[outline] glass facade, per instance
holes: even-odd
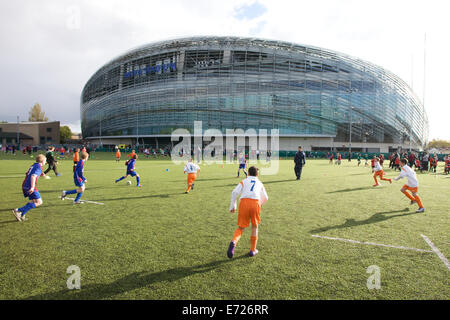
[[[224,134],[226,129],[279,129],[280,136],[299,136],[334,137],[334,141],[349,141],[351,132],[351,141],[401,144],[409,142],[410,137],[414,145],[424,145],[428,135],[428,121],[423,105],[405,82],[387,70],[365,61],[325,49],[284,42],[250,38],[224,37],[193,37],[153,43],[130,51],[112,60],[95,73],[84,87],[81,98],[82,133],[84,137],[125,137],[166,136],[178,128],[185,128],[193,132],[194,121],[203,121],[203,130],[211,128],[221,129]]]

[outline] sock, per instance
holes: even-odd
[[[77,193],[77,195],[74,201],[76,202],[79,201],[83,193],[84,192],[79,192],[81,193]]]
[[[116,182],[118,182],[126,178],[124,177],[126,176],[122,176],[122,177],[116,180]]]
[[[417,194],[414,199],[416,200],[419,206],[419,208],[423,208],[423,205],[419,196]]]
[[[409,192],[405,190],[406,191],[402,191],[405,195],[407,197],[412,201],[416,200],[417,201]]]
[[[73,194],[77,193],[77,190],[75,189],[67,191],[66,190],[66,195],[69,194]]]
[[[258,240],[258,236],[251,236],[250,239],[251,243],[251,247],[250,249],[251,251],[255,251],[256,249],[257,242]]]
[[[238,170],[238,173],[237,175],[239,178],[240,174],[240,170]]]
[[[244,172],[247,178],[247,176],[248,176],[245,170],[244,171]]]
[[[138,176],[136,177],[137,181],[137,186],[141,185],[140,184],[140,177]]]
[[[374,177],[375,184],[379,184],[378,183],[376,176],[374,176]]]
[[[189,184],[187,189],[186,192],[189,192],[191,188],[191,184]]]
[[[34,203],[27,203],[26,205],[18,209],[22,214],[23,217],[29,210],[30,210],[36,207]]]
[[[237,228],[234,233],[234,235],[232,240],[237,246],[237,244],[240,239],[242,234],[242,230],[238,228]]]

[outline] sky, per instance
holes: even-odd
[[[0,4],[0,69],[3,75],[0,79],[0,120],[15,122],[18,115],[21,121],[28,119],[28,111],[38,101],[50,120],[60,120],[62,125],[69,125],[74,132],[80,132],[80,97],[83,86],[98,69],[112,59],[133,48],[152,42],[181,37],[208,35],[254,37],[291,42],[325,48],[344,53],[376,64],[392,72],[409,84],[425,106],[429,121],[429,139],[450,139],[449,121],[450,117],[447,77],[450,73],[450,64],[446,63],[450,50],[448,8],[447,1],[385,0],[372,1],[364,0],[319,0],[315,1],[291,0],[130,0],[126,1],[106,0],[39,0],[3,0]]]

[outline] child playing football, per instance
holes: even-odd
[[[77,194],[76,198],[74,200],[73,204],[79,204],[83,203],[80,200],[80,199],[85,189],[85,184],[87,181],[83,174],[85,164],[88,159],[89,156],[87,152],[81,152],[80,155],[81,160],[79,161],[78,162],[74,172],[74,184],[79,188],[67,191],[64,190],[62,191],[61,200],[65,199],[66,195],[71,194]]]
[[[187,178],[187,182],[188,186],[186,191],[184,193],[188,194],[190,190],[194,188],[194,183],[197,177],[199,176],[200,168],[199,166],[193,163],[193,159],[191,157],[188,162],[184,168],[184,173],[188,174]]]
[[[24,197],[28,197],[29,201],[24,207],[14,209],[13,212],[14,215],[19,222],[27,220],[25,216],[28,211],[35,208],[43,203],[39,192],[36,187],[38,178],[42,175],[44,175],[42,169],[46,162],[46,157],[40,153],[36,158],[36,163],[31,166],[28,170],[25,178],[22,185],[22,189]]]
[[[131,159],[127,160],[125,164],[127,167],[126,175],[114,181],[117,183],[122,180],[128,177],[128,175],[131,175],[132,177],[136,176],[137,183],[137,187],[142,187],[142,185],[140,183],[140,177],[135,170],[135,165],[137,157],[137,154],[134,154]]]
[[[419,209],[415,212],[420,213],[425,212],[425,208],[424,208],[420,198],[417,194],[418,190],[418,182],[416,174],[407,164],[407,159],[401,159],[400,161],[401,171],[398,177],[394,178],[396,181],[402,178],[407,177],[407,183],[402,187],[401,192],[405,194],[411,201],[411,205],[417,202]],[[412,195],[407,191],[411,191]]]
[[[385,181],[389,181],[389,183],[393,183],[391,179],[385,179],[383,176],[384,173],[380,164],[380,159],[378,158],[374,158],[374,167],[373,169],[375,173],[374,173],[373,177],[375,181],[374,187],[382,185],[378,183],[377,178],[378,177],[380,177],[380,179]]]
[[[119,162],[121,157],[121,153],[119,148],[117,148],[116,151],[116,162]]]
[[[251,245],[249,256],[255,256],[259,251],[256,249],[258,237],[258,226],[261,220],[260,215],[261,206],[268,200],[268,196],[262,182],[257,178],[258,174],[258,169],[253,166],[249,168],[249,176],[238,184],[232,192],[231,201],[229,211],[232,213],[236,212],[237,198],[241,194],[238,212],[238,228],[235,230],[233,238],[228,247],[227,256],[231,259],[234,255],[234,251],[237,244],[240,239],[245,228],[252,224],[252,230],[250,239]]]
[[[238,178],[240,175],[240,170],[243,169],[245,175],[248,176],[246,170],[245,172],[246,167],[246,163],[245,154],[240,153],[238,160],[239,162],[239,166],[237,176]]]

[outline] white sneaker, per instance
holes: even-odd
[[[417,213],[421,213],[425,212],[425,208],[420,208],[415,212]]]
[[[61,198],[61,200],[64,200],[66,196],[66,191],[62,191]]]
[[[73,203],[74,205],[79,204],[83,204],[84,202],[83,203],[80,199],[79,201],[74,201]]]
[[[17,220],[20,222],[22,221],[21,217],[21,213],[17,208],[13,210],[12,211]]]

